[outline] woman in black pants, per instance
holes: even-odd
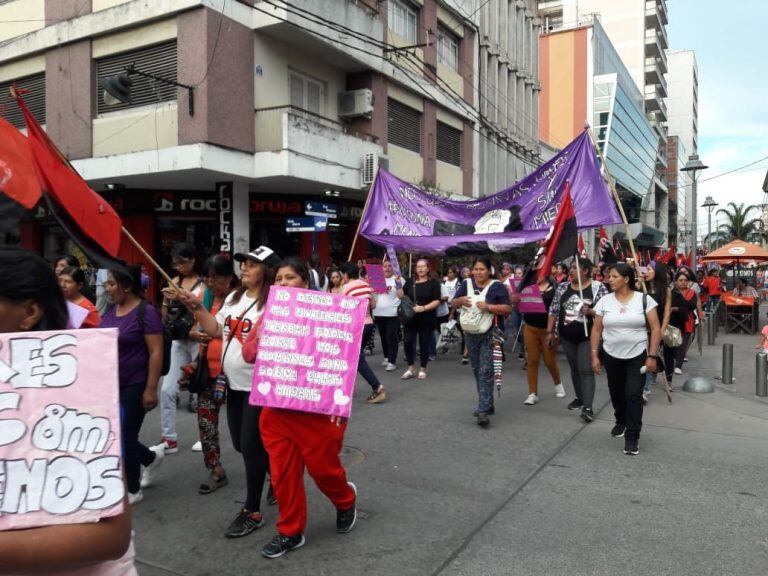
[[[596,374],[601,373],[601,356],[599,347],[601,338],[603,342],[602,360],[605,364],[611,400],[615,413],[616,423],[611,432],[613,437],[625,437],[624,454],[637,455],[643,412],[642,393],[646,372],[656,372],[659,345],[661,337],[658,314],[654,311],[657,305],[651,296],[635,291],[635,272],[628,264],[619,263],[610,267],[608,278],[612,292],[599,300],[593,308],[596,314],[591,335],[591,347],[592,367]],[[648,326],[650,330],[650,346],[648,342]]]
[[[431,335],[435,329],[436,321],[436,310],[440,304],[441,294],[440,283],[435,279],[430,278],[430,272],[428,260],[421,259],[416,262],[415,277],[408,280],[403,288],[397,292],[399,298],[408,297],[413,301],[415,316],[408,325],[404,326],[404,344],[408,368],[402,376],[403,381],[416,376],[415,363],[417,337],[420,353],[420,367],[417,378],[422,380],[427,377],[426,368],[428,364]]]
[[[397,295],[398,285],[393,273],[393,266],[388,260],[383,262],[383,271],[387,287],[386,294],[375,294],[375,307],[373,311],[374,320],[381,339],[383,356],[382,364],[388,372],[396,370],[396,363],[398,348],[398,340],[399,320],[397,312],[400,301]]]

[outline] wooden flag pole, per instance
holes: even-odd
[[[123,233],[128,239],[150,263],[161,275],[166,280],[170,286],[178,289],[179,287],[175,284],[171,278],[159,265],[146,251],[127,229],[123,226],[121,229]]]
[[[377,175],[372,186],[370,186],[367,195],[363,210],[359,221],[356,230],[351,247],[349,254],[348,261],[352,261],[353,254],[355,249],[358,238],[363,221],[367,212],[372,194],[373,189],[378,178],[378,172]]]

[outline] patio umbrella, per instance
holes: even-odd
[[[700,262],[710,262],[724,264],[738,263],[747,261],[762,262],[768,261],[768,251],[755,244],[750,243],[740,240],[735,240],[722,247],[700,258]]]

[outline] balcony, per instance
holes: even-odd
[[[644,91],[644,98],[646,111],[655,112],[661,112],[665,120],[666,119],[667,113],[666,105],[663,100],[663,96],[658,86],[654,85],[646,85]]]
[[[663,93],[662,96],[666,97],[668,93],[667,90],[667,83],[662,70],[664,64],[662,58],[646,58],[644,70],[645,74],[645,83],[647,84],[657,85]]]
[[[374,136],[350,130],[345,124],[287,105],[278,107],[259,109],[255,111],[256,156],[255,161],[261,177],[283,177],[309,180],[338,188],[361,189],[361,171],[365,154],[383,154]],[[275,185],[280,189],[280,182]]]
[[[647,0],[645,3],[645,22],[646,28],[653,28],[662,29],[668,24],[666,6],[663,2],[658,2],[655,0]]]
[[[646,57],[657,57],[662,58],[666,49],[668,48],[666,33],[653,29],[647,29],[645,32],[645,53]]]

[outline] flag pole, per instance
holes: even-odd
[[[367,212],[371,198],[373,190],[378,179],[378,171],[376,177],[374,180],[374,184],[369,187],[366,199],[360,219],[358,223],[349,254],[348,261],[352,261],[353,254],[356,246],[362,224]]]
[[[150,263],[161,275],[168,283],[170,287],[179,288],[170,277],[159,265],[146,251],[141,245],[124,226],[121,229],[123,233],[128,239],[137,249]]]
[[[583,288],[581,279],[581,275],[579,259],[578,253],[575,257],[575,261],[577,270],[577,277],[579,289],[579,295],[583,305]],[[588,324],[586,315],[584,315],[584,332],[586,337],[589,337],[588,328]],[[578,312],[581,313],[581,310]]]
[[[610,190],[616,203],[626,229],[626,233],[632,256],[636,269],[638,261],[635,246],[631,234],[628,221],[620,199],[614,185],[613,180],[610,174],[608,166],[602,151],[595,141],[593,133],[588,123],[584,126],[588,132],[591,141],[600,159],[603,166]],[[644,279],[640,277],[643,292],[647,294],[647,291]]]

